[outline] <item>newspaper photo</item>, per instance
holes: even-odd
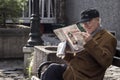
[[[68,43],[70,47],[73,52],[74,53],[78,52],[84,49],[83,46],[85,43],[85,42],[82,35],[81,36],[81,32],[85,32],[84,28],[79,24],[72,24],[74,25],[70,25],[62,28],[55,29],[54,32],[61,41],[63,41],[67,40]]]

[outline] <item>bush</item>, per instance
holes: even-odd
[[[11,19],[13,22],[13,24],[16,20],[15,21],[16,18],[21,16],[21,14],[23,6],[24,1],[27,1],[25,0],[0,0],[0,25],[2,26],[6,26],[6,21],[7,19]]]

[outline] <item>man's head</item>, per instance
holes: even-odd
[[[81,20],[80,21],[85,29],[87,29],[85,30],[89,32],[87,33],[91,33],[95,31],[100,25],[100,20],[99,16],[100,18],[99,13],[96,9],[88,9],[84,11],[81,13]]]

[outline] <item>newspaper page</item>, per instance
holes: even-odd
[[[86,32],[85,31],[83,27],[79,24],[72,24],[74,25],[70,25],[62,28],[56,29],[55,28],[54,32],[58,37],[61,41],[63,41],[67,40],[68,44],[69,44],[71,49],[73,52],[74,53],[79,52],[84,49],[83,46],[85,43],[85,42],[82,35],[81,36],[81,32],[84,32],[82,31]]]

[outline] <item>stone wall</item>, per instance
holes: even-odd
[[[0,58],[20,58],[24,56],[23,53],[22,49],[25,45],[28,39],[28,35],[30,31],[30,28],[6,28],[8,29],[4,28],[0,28]]]
[[[66,0],[65,4],[66,8],[66,13],[65,11],[66,19],[67,24],[71,24],[79,21],[80,17],[80,12],[84,10],[85,9],[91,8],[95,8],[99,10],[100,12],[101,17],[102,21],[102,26],[107,29],[111,31],[115,31],[116,33],[117,39],[120,40],[120,31],[119,33],[120,27],[119,28],[120,24],[119,22],[120,20],[119,14],[120,16],[120,7],[119,9],[120,4],[120,0]]]

